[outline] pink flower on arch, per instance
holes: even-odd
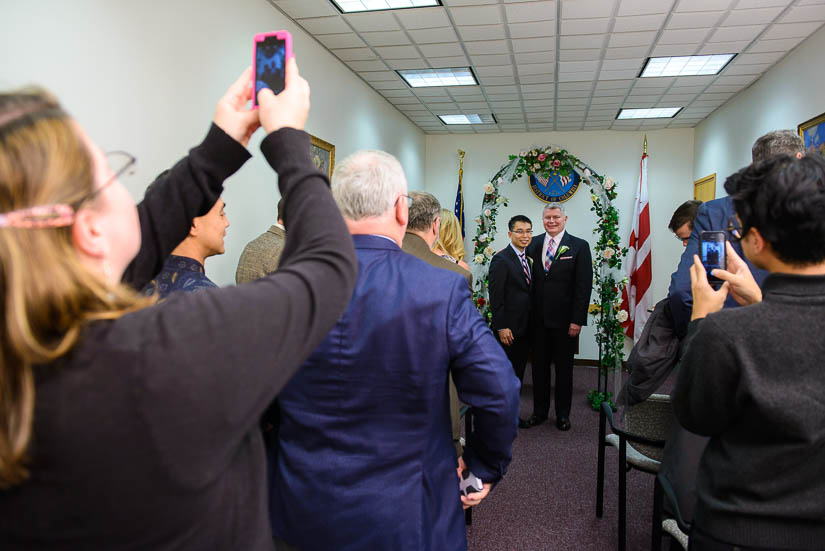
[[[560,162],[557,158],[556,160],[553,160],[552,165],[555,168],[559,168],[561,163]]]
[[[546,158],[546,154],[542,153],[538,155],[538,160],[541,162],[545,161]]]

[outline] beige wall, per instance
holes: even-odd
[[[137,199],[151,180],[204,137],[219,97],[251,61],[253,34],[285,28],[293,33],[295,51],[302,73],[312,87],[312,110],[306,130],[335,145],[338,160],[357,149],[382,148],[398,156],[404,164],[412,187],[422,187],[426,135],[313,39],[264,0],[145,0],[138,2],[99,0],[28,0],[24,2],[0,0],[0,90],[36,82],[51,89],[104,149],[124,149],[138,157],[138,173],[130,182],[130,190]],[[224,197],[231,226],[226,237],[226,254],[206,260],[207,273],[219,286],[234,283],[235,267],[245,244],[268,228],[274,220],[278,195],[275,176],[257,148],[264,133],[260,130],[249,145],[254,157],[228,182]]]

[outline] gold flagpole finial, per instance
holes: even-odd
[[[648,145],[646,133],[644,137],[643,149],[643,153],[646,155],[647,153]]]
[[[464,151],[460,149],[459,148],[458,153],[460,158],[463,159],[465,155],[465,151]]]

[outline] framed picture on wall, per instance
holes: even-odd
[[[798,132],[803,142],[805,149],[808,154],[816,152],[825,157],[825,113],[820,115],[802,123],[798,127]]]
[[[327,174],[331,180],[334,167],[335,155],[335,146],[332,144],[314,136],[310,135],[311,141],[310,149],[312,158],[315,165],[319,170]]]
[[[704,202],[712,200],[715,198],[716,177],[716,173],[713,173],[694,182],[694,199]]]

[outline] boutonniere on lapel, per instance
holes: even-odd
[[[558,257],[559,257],[570,249],[569,246],[568,246],[565,245],[560,247],[555,256]]]
[[[533,259],[531,256],[526,256],[528,263],[530,267],[531,268],[532,268],[534,260]]]

